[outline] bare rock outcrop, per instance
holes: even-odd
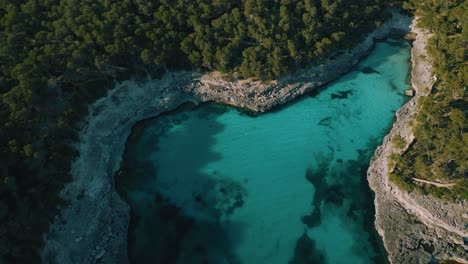
[[[412,85],[416,92],[415,96],[396,113],[397,119],[388,135],[384,139],[382,144],[376,151],[368,171],[368,180],[371,188],[375,193],[375,202],[376,216],[375,225],[378,232],[382,238],[391,263],[437,263],[442,260],[452,259],[462,263],[467,263],[468,249],[466,242],[468,235],[468,219],[466,215],[468,211],[468,201],[462,201],[455,203],[446,202],[432,197],[419,194],[415,192],[409,193],[402,191],[388,180],[388,156],[397,150],[393,149],[391,141],[394,136],[399,135],[409,144],[415,139],[408,122],[414,118],[418,108],[417,102],[419,97],[427,95],[436,79],[431,74],[431,65],[426,50],[427,41],[431,34],[416,26],[417,19],[414,19],[411,27],[416,36],[412,50]]]

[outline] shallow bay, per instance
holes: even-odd
[[[314,95],[309,95],[275,111],[252,117],[230,107],[208,104],[188,110],[181,110],[144,122],[134,129],[127,145],[122,170],[115,180],[119,191],[132,208],[131,224],[129,232],[129,254],[131,263],[381,263],[385,256],[379,248],[373,225],[373,200],[365,178],[367,166],[375,148],[390,127],[395,112],[405,101],[403,93],[409,86],[406,81],[409,68],[409,43],[390,39],[377,45],[370,55],[352,71]]]

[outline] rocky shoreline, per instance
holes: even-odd
[[[126,141],[133,127],[138,121],[149,118],[174,109],[186,102],[199,103],[209,101],[228,104],[256,111],[262,112],[289,101],[319,86],[337,78],[349,70],[372,49],[375,39],[383,39],[393,30],[406,31],[411,18],[396,14],[393,18],[385,23],[352,49],[343,52],[328,60],[321,65],[304,69],[275,81],[267,83],[241,80],[226,81],[217,73],[204,74],[183,71],[167,73],[160,80],[149,80],[145,82],[126,81],[117,85],[104,97],[93,104],[80,132],[80,140],[76,147],[80,155],[72,164],[73,181],[66,185],[60,195],[69,203],[55,219],[48,233],[44,235],[45,245],[41,252],[43,263],[128,263],[127,250],[127,232],[129,220],[129,207],[116,192],[114,182],[114,175],[119,168]],[[384,236],[384,241],[388,241],[388,236]]]
[[[417,94],[396,113],[396,120],[389,134],[385,137],[381,146],[377,148],[368,171],[368,180],[371,188],[375,194],[375,202],[376,216],[375,225],[378,232],[382,238],[391,263],[438,263],[442,260],[455,260],[461,263],[467,263],[468,247],[465,241],[468,237],[468,233],[466,227],[468,223],[468,204],[465,200],[458,203],[451,203],[415,193],[407,193],[398,189],[393,183],[388,180],[388,157],[391,153],[399,151],[393,148],[391,141],[394,136],[399,135],[406,140],[408,146],[415,139],[408,122],[413,120],[418,109],[418,97],[427,96],[436,79],[431,73],[431,65],[426,50],[427,41],[430,37],[430,33],[416,26],[417,17],[411,25],[411,29],[416,35],[412,50],[412,78],[411,83]]]

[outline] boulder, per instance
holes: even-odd
[[[415,95],[415,91],[413,89],[409,89],[405,91],[405,95],[411,97],[413,97]]]

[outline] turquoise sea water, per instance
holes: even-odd
[[[390,39],[378,44],[371,54],[354,70],[318,92],[305,96],[286,106],[272,112],[252,117],[230,107],[208,104],[193,108],[188,107],[142,123],[135,128],[127,144],[123,166],[116,179],[117,187],[132,209],[131,225],[128,236],[130,261],[134,263],[270,263],[382,263],[385,257],[380,248],[378,239],[373,228],[373,201],[366,179],[367,166],[374,150],[390,127],[396,110],[404,103],[403,91],[409,87],[406,81],[409,68],[409,43]]]

